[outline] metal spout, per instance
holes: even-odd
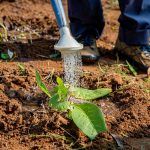
[[[60,51],[62,53],[72,53],[76,51],[78,51],[82,49],[83,49],[83,45],[77,42],[73,37],[70,32],[67,21],[66,17],[62,3],[62,1],[60,0],[51,0],[51,2],[56,18],[59,29],[60,34],[60,38],[58,42],[54,47],[55,49]]]

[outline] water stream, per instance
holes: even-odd
[[[64,63],[64,76],[65,82],[71,85],[72,86],[80,86],[80,84],[79,80],[82,73],[82,63],[81,56],[80,52],[74,52],[70,53],[66,53],[62,54],[63,59]]]

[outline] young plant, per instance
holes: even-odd
[[[110,92],[111,94],[111,89],[107,88],[99,89],[95,90],[91,90],[80,88],[74,87],[70,88],[70,87],[65,85],[62,80],[61,78],[57,77],[57,86],[54,87],[52,91],[49,91],[46,86],[42,81],[38,71],[36,71],[36,80],[38,85],[45,94],[47,94],[50,99],[49,102],[49,106],[57,110],[58,111],[62,111],[68,113],[69,116],[80,130],[92,140],[101,132],[103,132],[107,130],[107,129],[103,113],[99,107],[92,103],[90,101],[109,94]],[[83,103],[75,103],[77,102],[71,100],[71,98],[76,99],[81,99]]]
[[[20,75],[26,75],[27,71],[26,73],[26,69],[23,63],[18,63],[18,67],[19,69]]]
[[[129,69],[134,76],[137,76],[137,72],[135,68],[126,60],[127,65]]]

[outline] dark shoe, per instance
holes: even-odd
[[[133,61],[137,64],[138,64],[139,67],[145,70],[150,70],[150,45],[144,46],[130,46],[123,42],[122,42],[118,39],[116,43],[115,50],[121,54],[127,56],[127,58],[128,58]]]
[[[98,61],[100,57],[100,55],[98,51],[98,49],[96,43],[96,39],[92,38],[94,37],[88,36],[86,36],[80,39],[78,39],[78,42],[83,44],[84,46],[84,47],[81,51],[81,53],[82,61],[86,63],[93,63]]]

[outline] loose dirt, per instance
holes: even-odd
[[[112,88],[113,92],[108,96],[94,101],[104,112],[108,128],[108,132],[99,134],[97,138],[92,142],[69,120],[67,118],[66,114],[57,112],[49,108],[47,104],[48,100],[47,96],[40,91],[36,84],[35,77],[35,69],[39,70],[43,80],[50,90],[56,83],[56,76],[64,77],[64,75],[61,60],[50,60],[49,55],[56,53],[53,48],[54,43],[58,40],[59,34],[52,10],[48,0],[31,1],[27,0],[0,0],[0,20],[8,28],[8,41],[0,43],[0,51],[4,52],[10,49],[16,56],[13,60],[7,61],[0,60],[0,150],[18,150],[22,149],[27,150],[49,150],[80,149],[99,150],[117,149],[121,148],[126,149],[133,149],[138,150],[143,149],[147,150],[150,149],[150,129],[150,106],[149,102],[150,98],[150,81],[144,72],[138,71],[138,75],[134,77],[124,62],[115,57],[112,51],[117,37],[118,27],[117,19],[119,15],[119,11],[116,5],[103,1],[104,11],[106,22],[106,26],[105,31],[101,39],[97,43],[102,57],[97,64],[83,66],[83,75],[80,79],[82,87],[93,89],[100,87],[107,87]],[[19,65],[20,63],[24,65],[25,71],[20,70]]]

